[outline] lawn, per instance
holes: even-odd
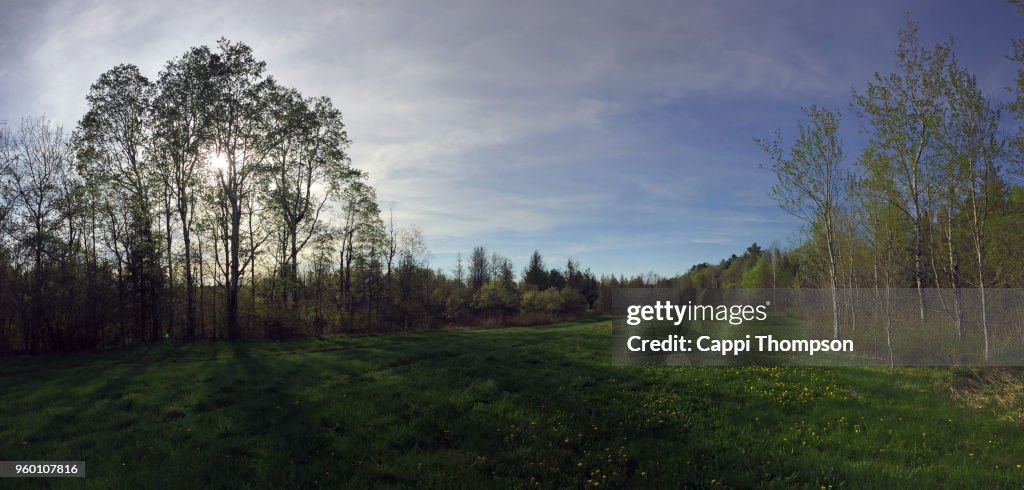
[[[829,368],[682,368],[610,366],[610,322],[602,321],[537,327],[474,329],[286,341],[165,345],[67,356],[0,359],[0,460],[87,460],[86,480],[7,480],[2,483],[103,488],[177,487],[336,488],[389,487],[752,487],[1021,487],[1024,483],[1024,436],[1019,420],[1007,409],[950,397],[958,370],[943,369]]]

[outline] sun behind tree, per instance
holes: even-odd
[[[211,152],[207,158],[209,167],[215,176],[221,174],[226,173],[228,169],[229,163],[226,155],[218,152]]]

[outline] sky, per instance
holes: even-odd
[[[928,45],[954,37],[957,54],[988,94],[1003,100],[1018,68],[1007,59],[1013,38],[1024,37],[1024,16],[1003,1],[725,2],[639,1],[374,1],[154,2],[0,0],[0,120],[16,123],[21,117],[45,115],[71,130],[84,112],[88,87],[103,72],[120,63],[133,63],[154,80],[166,60],[222,37],[249,44],[277,80],[310,96],[327,95],[342,110],[352,143],[349,154],[355,167],[367,171],[384,210],[392,210],[397,226],[419,225],[431,253],[431,265],[448,269],[478,245],[511,258],[520,269],[535,248],[541,251],[549,266],[562,266],[569,256],[598,273],[682,273],[697,263],[742,253],[752,242],[790,246],[800,239],[800,223],[779,209],[768,195],[773,179],[753,138],[794,135],[802,106],[814,104],[843,110],[842,132],[848,159],[853,160],[864,140],[860,123],[849,109],[851,89],[862,89],[875,74],[893,69],[897,32],[909,18],[921,23],[921,40]]]

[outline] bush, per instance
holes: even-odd
[[[490,281],[482,286],[473,296],[472,307],[479,312],[486,314],[495,314],[501,316],[505,314],[514,313],[517,309],[519,304],[519,300],[515,292],[507,288],[499,281]]]

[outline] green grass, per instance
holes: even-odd
[[[87,460],[85,480],[6,480],[2,483],[103,488],[177,487],[338,488],[387,487],[750,487],[1021,487],[1024,483],[1024,439],[1021,425],[993,408],[974,408],[949,396],[954,371],[943,369],[821,368],[705,368],[611,367],[609,322],[594,322],[518,328],[478,329],[289,341],[156,346],[67,356],[0,360],[0,460]]]

